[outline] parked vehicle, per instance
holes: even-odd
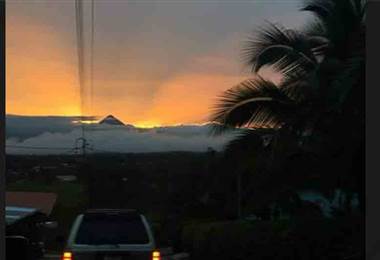
[[[27,260],[31,259],[29,251],[28,240],[28,239],[23,236],[6,236],[6,260]]]
[[[57,223],[49,220],[49,217],[45,214],[34,208],[20,207],[6,206],[6,236],[7,248],[6,252],[7,256],[7,260],[15,259],[20,260],[28,259],[29,260],[33,260],[42,258],[45,252],[44,243],[45,228],[52,228],[56,227]]]
[[[152,231],[145,217],[141,214],[134,210],[108,209],[98,209],[89,211],[78,216],[74,222],[68,239],[65,251],[62,257],[63,260],[160,260],[160,252],[156,250],[156,247]]]

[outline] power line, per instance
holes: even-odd
[[[84,43],[83,24],[83,0],[75,0],[76,21],[77,43],[78,65],[78,73],[79,79],[81,110],[81,120],[83,120],[85,112],[85,60],[84,51],[85,47]],[[81,126],[82,139],[85,140],[85,127],[82,121]],[[85,147],[83,150],[83,154],[85,154]]]
[[[92,0],[91,3],[91,33],[90,58],[90,112],[93,113],[93,106],[94,88],[93,84],[94,80],[94,38],[95,30],[94,32],[95,16],[95,4],[94,0]]]
[[[90,26],[90,37],[89,64],[86,63],[85,54],[86,56],[84,25],[84,19],[83,0],[75,0],[76,21],[77,43],[78,65],[78,71],[80,90],[81,114],[81,120],[84,120],[85,116],[89,113],[93,114],[94,85],[94,49],[95,27],[95,1],[91,0],[91,8],[90,17],[91,21]],[[83,141],[82,153],[85,155],[87,147],[87,141],[85,135],[86,131],[89,130],[82,121],[81,125],[82,135],[80,139]],[[88,64],[89,66],[89,75],[87,75],[87,68]],[[89,83],[89,93],[88,93],[87,88],[87,83]],[[91,94],[90,95],[88,100],[86,98],[87,94]],[[86,76],[90,77],[89,78],[89,82],[86,79],[88,79]],[[89,101],[88,105],[86,101]]]
[[[84,94],[85,82],[85,63],[84,50],[85,46],[84,45],[83,24],[83,4],[82,0],[75,0],[76,18],[77,45],[78,65],[79,86],[80,88],[81,110],[81,114],[83,117],[84,113],[84,98],[85,92]]]
[[[89,84],[90,90],[89,108],[89,112],[92,116],[94,113],[94,109],[93,111],[94,105],[94,92],[95,94],[94,87],[94,64],[95,58],[94,51],[95,45],[94,41],[95,35],[95,0],[91,0],[91,18],[90,16],[91,21],[90,26],[91,26],[90,31],[91,35],[90,36],[90,65],[89,72],[90,70],[89,80],[90,80]],[[88,131],[94,130],[93,129],[90,124],[86,129]]]

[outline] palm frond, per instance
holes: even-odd
[[[346,98],[352,90],[354,86],[358,84],[358,80],[362,75],[365,70],[365,58],[360,55],[356,55],[347,60],[339,74],[335,78],[331,84],[330,91],[330,98],[329,102],[331,106],[336,108],[340,106],[344,102]]]
[[[273,130],[262,129],[252,130],[247,130],[249,129],[242,131],[239,135],[227,144],[224,150],[227,155],[233,155],[246,154],[252,152],[256,152],[265,146],[263,144],[263,139],[264,133],[270,134],[269,133],[273,132]]]
[[[334,51],[333,53],[338,57],[346,57],[349,52],[347,48],[347,42],[356,40],[352,38],[352,33],[355,33],[363,24],[363,17],[365,14],[365,3],[361,0],[310,0],[305,2],[304,6],[300,10],[313,12],[319,24],[323,25],[325,32],[324,36],[330,39]],[[313,20],[314,25],[308,27],[315,26],[315,22]]]
[[[280,87],[283,92],[290,98],[300,104],[301,103],[310,103],[314,101],[317,97],[317,93],[316,89],[312,84],[312,80],[310,79],[310,75],[300,75],[297,77],[291,78],[287,78],[281,83]]]
[[[310,46],[310,47],[312,51],[318,62],[319,63],[321,63],[328,50],[332,47],[330,42],[327,38],[320,36],[312,36],[308,38]]]
[[[297,106],[297,102],[289,97],[279,88],[273,83],[258,76],[258,77],[252,80],[247,80],[232,88],[224,92],[216,106],[211,116],[211,121],[220,123],[218,130],[223,130],[224,127],[231,127],[240,128],[244,127],[255,128],[277,128],[282,126],[285,120],[284,116]]]
[[[280,73],[285,77],[294,77],[294,75],[305,74],[306,74],[316,69],[317,64],[316,63],[317,61],[312,63],[311,64],[310,59],[306,59],[302,55],[298,54],[295,55],[291,56],[293,55],[284,56],[275,63],[274,63],[272,67],[275,71]]]
[[[323,23],[320,19],[316,18],[307,23],[303,26],[302,30],[306,35],[311,36],[326,36],[326,29]]]
[[[254,67],[254,71],[256,72],[261,68],[266,65],[271,64],[277,64],[280,60],[284,59],[284,61],[288,65],[290,65],[299,59],[301,59],[300,54],[296,53],[292,47],[284,45],[274,45],[266,48],[260,52],[257,56],[256,63],[255,61]],[[305,56],[304,57],[305,61],[309,62],[312,64],[315,62],[309,58]],[[283,67],[287,66],[284,63]]]
[[[256,72],[265,65],[274,65],[275,63],[277,69],[282,71],[289,70],[290,67],[297,68],[307,65],[315,65],[316,60],[308,44],[307,36],[297,31],[287,29],[272,23],[268,23],[260,29],[250,38],[245,42],[245,47],[243,48],[242,55],[243,61],[252,68],[252,71]]]
[[[308,0],[310,1],[305,1],[304,7],[301,8],[301,11],[308,11],[312,12],[318,17],[322,20],[324,20],[334,14],[333,13],[332,11],[334,6],[334,2],[329,0]]]
[[[228,125],[223,124],[215,121],[213,121],[211,126],[209,132],[208,131],[209,136],[217,136],[231,132],[236,132],[236,127]]]

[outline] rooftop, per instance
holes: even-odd
[[[13,206],[10,208],[27,208],[36,209],[48,215],[50,215],[56,201],[57,197],[56,193],[33,192],[6,192],[6,205]]]
[[[23,207],[7,206],[5,212],[6,210],[6,224],[8,224],[8,225],[13,223],[20,219],[30,215],[38,211],[34,208]]]

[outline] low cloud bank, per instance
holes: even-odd
[[[88,151],[94,153],[110,152],[127,153],[163,152],[176,151],[185,151],[204,152],[210,147],[216,150],[222,150],[226,143],[234,137],[233,133],[226,135],[214,137],[210,135],[210,125],[188,125],[165,127],[160,127],[149,129],[141,129],[132,127],[99,125],[86,126],[86,138],[89,144]],[[71,118],[27,118],[27,120],[18,117],[16,122],[14,118],[10,129],[7,128],[8,133],[6,143],[7,147],[6,150],[8,154],[72,154],[79,150],[74,148],[81,146],[81,142],[76,140],[82,136],[81,128],[73,124]],[[18,132],[13,130],[18,128]]]

